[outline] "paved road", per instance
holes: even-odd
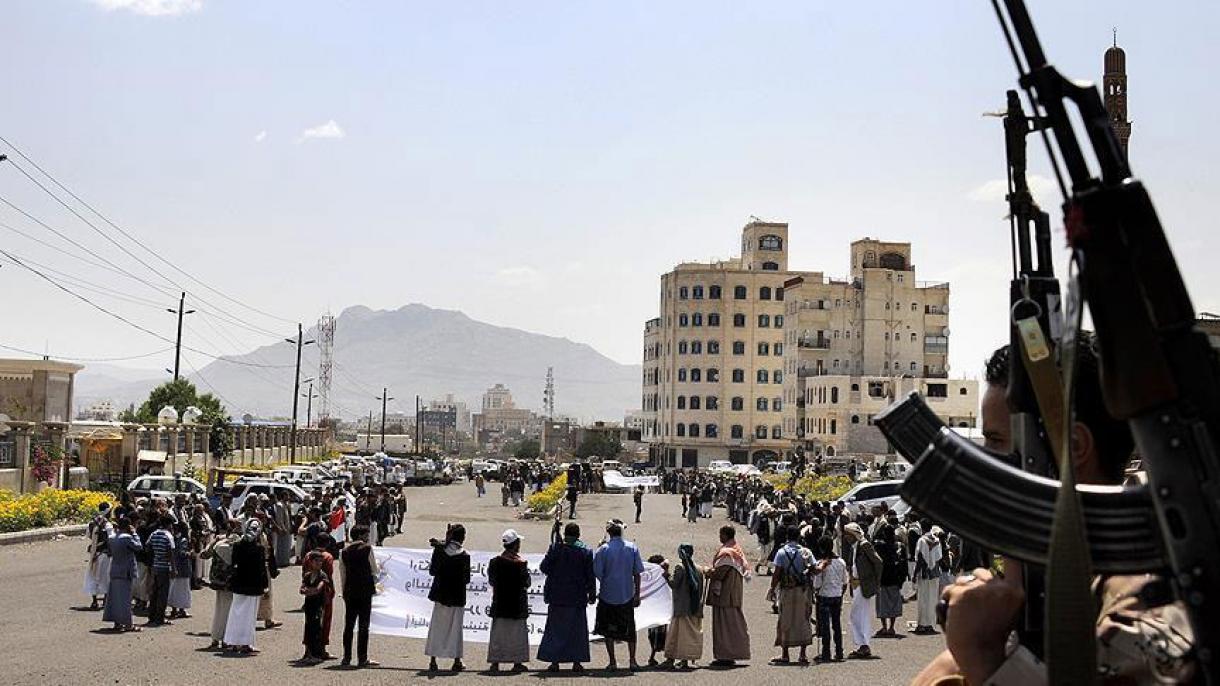
[[[82,609],[87,603],[80,590],[85,560],[83,538],[0,548],[0,671],[6,683],[72,685],[97,684],[301,684],[402,684],[408,677],[426,676],[422,640],[373,635],[369,653],[383,664],[377,670],[339,671],[333,662],[306,668],[292,663],[301,653],[303,615],[289,610],[298,606],[299,567],[287,570],[274,582],[278,618],[286,622],[282,628],[258,632],[261,655],[245,658],[227,657],[206,651],[214,595],[206,590],[194,594],[193,617],[163,628],[123,635],[101,634],[101,615]],[[906,636],[900,639],[876,639],[874,649],[881,659],[804,667],[775,667],[765,664],[773,655],[774,619],[765,600],[766,578],[747,584],[747,619],[751,630],[754,660],[748,666],[729,670],[702,669],[686,675],[663,672],[617,673],[629,684],[740,684],[790,686],[794,683],[904,684],[942,647],[941,637]],[[511,525],[525,536],[524,552],[543,552],[549,533],[549,523],[518,520],[494,498],[476,499],[471,485],[411,489],[406,533],[387,542],[402,547],[425,547],[429,536],[442,536],[446,522],[457,520],[468,525],[468,549],[497,550],[500,532]],[[645,556],[659,551],[674,559],[678,542],[693,542],[697,560],[710,561],[724,510],[718,510],[712,519],[688,525],[680,516],[677,496],[647,496],[643,524],[628,527],[627,537],[636,541]],[[600,541],[603,523],[614,516],[627,520],[635,514],[629,495],[582,496],[577,521],[585,525],[585,540]],[[443,674],[427,678],[452,683],[507,681],[536,684],[538,679],[576,682],[569,674],[486,675],[475,671],[485,669],[485,645],[467,645],[468,672],[458,677]],[[341,653],[342,601],[336,599],[331,653]],[[594,645],[592,668],[605,665],[604,649]],[[582,680],[608,678],[608,674],[593,668]],[[710,626],[705,622],[705,655],[710,659]],[[907,619],[913,619],[914,604],[907,604]],[[648,645],[641,632],[641,649]]]

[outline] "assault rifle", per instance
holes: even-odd
[[[1150,484],[1142,496],[1138,489],[1103,490],[1092,507],[1088,486],[1074,489],[1085,509],[1086,536],[1096,570],[1109,571],[1102,539],[1107,537],[1118,556],[1131,559],[1130,571],[1164,571],[1191,620],[1200,677],[1209,684],[1220,684],[1220,417],[1220,363],[1206,336],[1195,328],[1195,311],[1145,187],[1131,175],[1096,88],[1064,79],[1047,61],[1022,0],[992,0],[1034,111],[1045,120],[1071,183],[1070,191],[1056,164],[1055,171],[1065,198],[1065,224],[1077,276],[1073,284],[1089,304],[1100,353],[1101,381],[1107,408],[1114,417],[1128,420]],[[1030,502],[1054,503],[1038,496],[1046,491],[1047,479],[1001,466],[986,452],[941,428],[921,452],[912,436],[890,438],[919,457],[901,492],[908,502],[966,536],[1019,559],[1045,561],[1053,528],[1024,526],[1038,517],[1038,509],[1017,509]],[[1141,519],[1139,500],[1148,497],[1160,536],[1140,544],[1088,515],[1094,509],[1113,517],[1125,501],[1135,527]],[[1099,174],[1093,174],[1067,113],[1066,100],[1075,105]],[[1001,518],[983,519],[979,488],[992,493]],[[1026,530],[995,535],[1007,522],[1020,523]],[[1142,552],[1156,539],[1159,555]],[[900,421],[896,410],[891,415],[891,429]]]

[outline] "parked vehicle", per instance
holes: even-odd
[[[717,473],[733,471],[734,468],[733,463],[727,460],[712,460],[709,464],[707,470],[713,473]]]
[[[304,503],[306,493],[299,486],[270,479],[262,479],[241,477],[232,485],[230,492],[232,499],[231,511],[238,514],[248,498],[265,494],[273,501],[278,499],[280,492],[288,492],[289,500],[294,511]]]
[[[153,497],[172,498],[180,494],[189,496],[194,495],[205,496],[207,488],[202,483],[194,479],[177,475],[166,476],[162,475],[142,475],[130,482],[125,489],[133,499]]]
[[[771,461],[766,463],[765,468],[766,472],[777,474],[787,474],[791,473],[791,462],[785,461]]]
[[[901,500],[898,492],[903,480],[890,480],[859,484],[838,499],[845,504],[845,509],[854,515],[859,513],[862,508],[866,511],[872,507],[884,502],[892,508]]]

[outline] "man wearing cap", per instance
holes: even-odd
[[[493,672],[499,671],[500,662],[513,663],[512,672],[524,672],[529,658],[529,646],[527,621],[530,611],[528,596],[531,579],[526,560],[520,556],[522,536],[512,528],[502,534],[503,553],[489,561],[486,572],[489,584],[492,588],[492,599],[489,613],[492,619],[488,645],[487,658]]]
[[[849,658],[858,659],[872,658],[870,643],[873,632],[871,628],[876,595],[878,591],[882,562],[880,557],[858,523],[852,522],[843,527],[844,537],[852,542],[849,570],[851,574],[852,599],[849,625],[852,639],[857,648],[849,654]]]
[[[630,667],[633,671],[640,669],[636,657],[636,630],[634,612],[640,601],[640,582],[644,567],[639,551],[635,545],[622,539],[624,525],[619,520],[613,520],[605,527],[609,539],[600,546],[594,555],[594,574],[600,583],[599,598],[596,613],[594,633],[604,637],[608,655],[608,670],[616,671],[615,641],[626,641],[629,653]]]

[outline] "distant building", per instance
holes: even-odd
[[[467,405],[464,401],[457,400],[453,394],[448,394],[442,399],[432,400],[427,402],[425,409],[436,411],[451,411],[455,414],[456,429],[461,432],[466,433],[470,433],[472,428],[471,423],[471,413]]]
[[[472,415],[472,430],[482,445],[485,441],[484,437],[510,433],[521,433],[539,435],[542,428],[531,410],[516,407],[510,391],[502,384],[496,384],[486,391],[482,400],[482,412]]]
[[[1103,60],[1104,66],[1103,79],[1104,103],[1113,128],[1118,138],[1124,156],[1128,156],[1129,140],[1133,128],[1128,118],[1127,97],[1128,93],[1125,55],[1125,51],[1117,45],[1116,30],[1113,45],[1105,51]]]
[[[83,420],[106,422],[112,422],[116,420],[117,413],[112,401],[108,400],[100,400],[93,403],[88,407],[78,413],[77,418]]]
[[[82,365],[50,360],[0,359],[0,413],[15,421],[46,422],[69,422],[72,418],[73,399],[75,374],[83,369]]]

